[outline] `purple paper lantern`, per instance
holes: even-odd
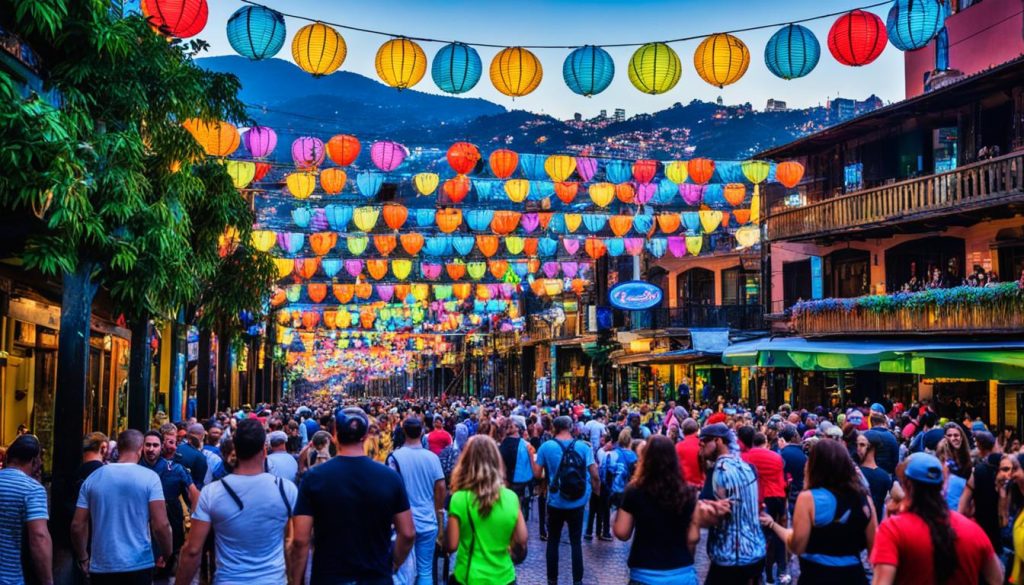
[[[554,278],[559,272],[559,263],[551,261],[552,262],[544,262],[542,265],[542,270],[544,274],[547,278]]]
[[[260,126],[255,126],[244,132],[242,140],[246,149],[252,157],[259,159],[269,156],[275,148],[277,143],[277,136],[275,131],[268,127]]]
[[[395,289],[394,285],[380,284],[375,287],[378,298],[382,301],[387,302],[391,301],[394,295]]]
[[[319,166],[324,160],[326,153],[324,143],[318,138],[307,136],[301,136],[292,143],[291,154],[294,162],[297,167],[301,169],[307,169]]]
[[[581,240],[577,238],[562,238],[562,243],[564,248],[569,255],[575,255],[578,251],[581,244]]]
[[[567,278],[575,278],[579,271],[580,266],[578,262],[567,262],[569,261],[561,263],[562,274]]]
[[[671,236],[667,238],[668,242],[668,248],[669,252],[673,257],[678,258],[685,257],[686,253],[686,249],[685,238],[680,236]]]
[[[312,216],[309,227],[315,231],[325,231],[329,229],[329,223],[326,216],[326,212],[325,208],[317,208]]]
[[[526,213],[521,216],[520,225],[525,233],[530,234],[539,227],[539,215],[536,213]]]
[[[639,205],[645,205],[653,199],[657,191],[656,185],[651,183],[640,183],[634,185],[635,191],[635,195],[634,202]]]
[[[684,201],[688,205],[698,205],[701,201],[704,195],[705,190],[705,186],[691,183],[683,183],[679,185],[679,192]]]
[[[576,170],[577,172],[584,182],[590,182],[598,169],[598,162],[596,159],[587,157],[576,157]]]
[[[371,159],[374,165],[379,169],[385,172],[389,172],[399,167],[404,161],[407,155],[407,149],[402,144],[391,141],[379,141],[372,144],[371,149]]]
[[[429,280],[435,280],[439,278],[442,270],[442,265],[437,263],[423,262],[421,265],[421,270],[425,278]]]
[[[345,261],[345,270],[348,274],[354,278],[358,278],[362,273],[364,264],[362,260],[356,259],[349,259]]]
[[[632,256],[637,256],[642,252],[644,244],[644,238],[625,238],[624,241],[626,253]]]

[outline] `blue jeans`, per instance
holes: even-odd
[[[417,574],[416,585],[433,585],[433,571],[435,544],[437,535],[437,529],[435,529],[416,533],[414,544],[416,571]]]

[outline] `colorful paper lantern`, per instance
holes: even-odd
[[[275,10],[262,6],[244,6],[236,11],[227,21],[227,37],[230,44],[237,53],[251,60],[260,60],[273,57],[280,51],[284,44],[286,35],[286,27],[283,15]]]
[[[271,164],[264,162],[256,162],[255,165],[255,170],[254,181],[257,182],[261,181],[269,172],[271,169]]]
[[[388,269],[388,261],[384,259],[371,259],[366,261],[366,266],[367,272],[374,280],[380,280],[386,276]]]
[[[723,212],[718,210],[703,209],[698,212],[702,229],[704,233],[709,234],[716,230],[721,225],[723,218]]]
[[[735,36],[725,33],[718,33],[706,37],[699,45],[694,54],[694,65],[699,76],[708,83],[720,88],[738,81],[745,73],[749,65],[750,57],[749,51],[745,44]]]
[[[347,249],[352,256],[359,256],[363,254],[367,248],[369,243],[369,238],[364,235],[351,235],[346,238],[346,243]]]
[[[505,235],[509,234],[515,230],[519,224],[521,214],[517,212],[511,211],[499,210],[494,213],[490,226],[493,232],[500,235]]]
[[[391,266],[392,274],[399,280],[406,280],[411,273],[412,267],[412,262],[407,259],[395,259],[391,261]]]
[[[849,12],[838,18],[829,31],[828,40],[828,46],[832,55],[839,63],[849,66],[862,66],[873,62],[884,50],[887,40],[885,26],[880,17],[873,13],[857,9]]]
[[[552,155],[545,158],[544,169],[547,174],[553,182],[562,182],[567,180],[573,173],[576,167],[576,162],[573,157],[565,155]]]
[[[432,64],[431,73],[433,79],[438,88],[447,93],[458,94],[467,92],[475,87],[479,81],[482,74],[482,63],[478,53],[473,47],[459,42],[454,42],[442,47],[436,54]]]
[[[309,240],[311,250],[318,256],[323,256],[333,249],[337,242],[337,234],[334,232],[319,232],[310,235]]]
[[[435,215],[436,222],[440,230],[444,233],[452,233],[462,224],[462,213],[460,209],[456,208],[446,208],[438,210]]]
[[[422,234],[414,232],[400,234],[399,239],[402,249],[411,256],[416,256],[424,246],[425,239]]]
[[[577,213],[565,213],[563,216],[567,232],[571,233],[575,233],[579,228],[582,223],[582,215]]]
[[[277,135],[271,128],[262,126],[254,126],[243,133],[241,139],[246,149],[253,158],[262,159],[272,154],[277,142]]]
[[[199,34],[205,27],[208,17],[208,6],[206,0],[142,0],[140,7],[143,15],[156,30],[165,35],[178,38],[187,38]]]
[[[307,136],[302,136],[293,141],[291,148],[291,153],[293,161],[297,168],[302,169],[308,169],[317,167],[323,162],[326,152],[323,142],[318,138]]]
[[[459,175],[465,175],[473,171],[481,157],[481,154],[476,146],[467,142],[456,142],[447,150],[447,160],[452,169]]]
[[[603,208],[608,206],[616,195],[616,186],[609,183],[602,182],[591,185],[588,189],[589,196],[595,205]]]
[[[749,225],[740,228],[736,231],[735,236],[737,242],[740,248],[748,248],[756,244],[760,241],[760,230],[757,226]]]
[[[714,174],[715,164],[713,160],[705,158],[695,158],[688,161],[687,166],[689,178],[696,184],[703,185],[709,182]]]
[[[253,162],[243,161],[231,160],[225,162],[225,169],[231,178],[236,189],[245,189],[254,179],[256,170],[256,166]]]
[[[724,188],[723,192],[725,200],[732,206],[734,207],[742,204],[746,196],[746,188],[744,184],[740,183],[729,183]]]
[[[383,177],[378,173],[367,171],[362,171],[356,175],[356,186],[361,195],[366,198],[371,198],[377,195],[383,184]]]
[[[396,38],[386,42],[378,49],[375,59],[375,66],[378,77],[388,86],[401,90],[415,86],[422,78],[426,72],[427,58],[423,48],[413,41],[405,38]]]
[[[632,84],[642,92],[654,95],[664,93],[675,87],[681,76],[681,63],[677,53],[665,43],[647,43],[637,49],[629,61],[628,76]]]
[[[385,223],[392,230],[399,230],[405,223],[408,217],[408,209],[403,205],[395,203],[389,203],[383,207],[383,215]]]
[[[334,195],[342,192],[347,182],[347,173],[341,169],[333,168],[323,170],[320,174],[320,184],[325,193]]]
[[[506,194],[511,201],[515,203],[520,203],[526,200],[530,191],[530,181],[523,179],[512,179],[505,182],[504,187]]]
[[[499,149],[492,152],[488,160],[489,165],[494,176],[500,179],[506,179],[514,173],[518,166],[519,158],[516,152],[506,149]]]
[[[360,143],[356,137],[349,135],[340,134],[334,136],[327,142],[326,147],[327,154],[336,165],[341,166],[347,166],[354,162],[360,153],[361,147]]]
[[[567,205],[573,202],[578,192],[579,184],[575,182],[559,182],[554,185],[556,197],[563,203]]]
[[[266,252],[270,250],[276,242],[276,235],[273,231],[267,230],[253,230],[250,239],[252,246],[260,252]]]
[[[615,196],[620,202],[628,204],[633,203],[636,197],[636,191],[632,185],[632,184],[626,182],[615,185]]]
[[[656,175],[658,168],[658,163],[656,160],[642,159],[634,162],[632,166],[632,176],[635,181],[642,184],[650,183]]]
[[[317,22],[305,26],[298,30],[292,40],[292,50],[293,60],[300,69],[317,77],[330,74],[340,68],[347,55],[347,48],[344,38],[332,28],[322,23]]]
[[[693,256],[699,256],[703,246],[704,237],[700,236],[686,236],[685,243],[686,251]]]
[[[434,173],[425,172],[414,175],[413,179],[414,187],[418,194],[422,196],[429,196],[435,192],[439,184],[439,176]]]
[[[393,141],[379,141],[372,144],[371,149],[371,159],[374,165],[379,169],[385,172],[393,171],[403,163],[408,153],[408,151],[404,145]]]
[[[470,180],[465,175],[459,175],[445,181],[442,190],[452,204],[460,203],[465,199],[469,192],[471,184]]]
[[[355,209],[353,215],[353,222],[357,229],[367,233],[373,230],[380,216],[380,209],[375,207],[368,206],[364,206]]]
[[[305,171],[288,174],[286,178],[286,186],[294,198],[302,200],[307,198],[313,193],[317,181],[315,173]]]
[[[665,168],[665,175],[669,180],[678,185],[685,183],[688,177],[687,162],[683,161],[674,161],[667,164]]]
[[[902,51],[916,50],[925,47],[937,34],[944,25],[944,15],[945,11],[940,0],[896,0],[888,13],[886,27],[888,39],[893,46]]]
[[[587,97],[598,94],[608,88],[614,76],[615,68],[613,59],[608,52],[598,46],[588,45],[574,50],[568,55],[563,64],[563,77],[566,84],[572,92]]]
[[[490,66],[490,77],[493,85],[500,93],[514,98],[524,96],[534,91],[540,84],[543,74],[542,65],[538,58],[530,51],[521,47],[510,47],[502,50],[493,59]]]
[[[676,232],[680,228],[681,222],[681,216],[675,213],[663,213],[656,216],[657,225],[662,232],[666,234],[671,234]]]
[[[596,238],[587,238],[584,248],[587,253],[591,258],[596,260],[605,255],[607,248],[603,240]]]
[[[802,164],[794,161],[787,161],[778,164],[776,168],[776,180],[787,188],[794,188],[802,179],[804,172],[804,168]]]
[[[576,157],[576,170],[582,181],[587,182],[591,181],[596,173],[599,165],[597,159],[589,157]]]
[[[620,237],[626,234],[633,226],[633,216],[625,215],[616,215],[609,218],[608,222],[611,230],[615,235]]]
[[[788,24],[773,34],[766,45],[765,50],[765,62],[768,69],[776,76],[788,80],[803,77],[810,73],[818,64],[820,57],[820,44],[813,32],[803,26],[795,24]]]
[[[236,127],[229,123],[220,121],[207,122],[197,119],[189,119],[182,124],[193,136],[199,144],[209,156],[220,157],[225,157],[235,152],[240,144],[240,136]]]

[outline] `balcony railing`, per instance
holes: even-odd
[[[907,293],[885,296],[862,297],[858,299],[828,299],[799,304],[793,307],[793,324],[796,333],[802,336],[817,337],[848,335],[909,335],[950,333],[969,334],[999,334],[1024,332],[1024,295],[1015,283],[999,285],[996,290],[962,287],[924,293]],[[932,294],[932,299],[923,296]]]
[[[916,220],[924,217],[958,213],[973,207],[982,207],[1009,195],[1024,195],[1024,152],[1018,152],[1001,157],[971,164],[951,171],[855,192],[812,204],[771,214],[767,221],[768,236],[771,241],[813,238],[824,235],[856,231],[874,226]]]
[[[718,305],[688,304],[680,307],[672,308],[653,309],[649,311],[629,313],[629,328],[633,330],[644,329],[688,328],[727,328],[739,330],[764,330],[763,308],[759,305]]]

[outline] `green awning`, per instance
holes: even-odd
[[[1010,381],[1024,380],[1024,341],[988,342],[944,342],[872,340],[812,341],[802,338],[759,339],[731,346],[723,352],[723,362],[728,365],[793,368],[811,371],[869,370],[890,373],[918,374],[933,377],[942,377]]]

